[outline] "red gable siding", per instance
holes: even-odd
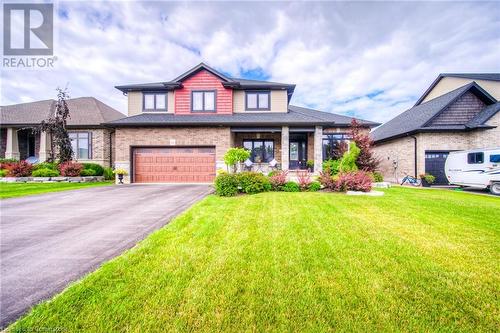
[[[191,113],[191,91],[196,90],[216,90],[216,114],[232,114],[233,110],[233,96],[232,89],[224,88],[220,78],[205,70],[202,70],[182,82],[183,88],[175,91],[175,114],[200,114],[199,112],[195,113]]]

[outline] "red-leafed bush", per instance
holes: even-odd
[[[25,161],[20,161],[13,163],[9,164],[6,168],[8,171],[8,176],[11,177],[27,177],[31,175],[32,169],[33,168],[31,164],[30,164]]]
[[[269,176],[269,180],[272,186],[272,190],[278,191],[282,190],[283,186],[286,184],[287,180],[288,171],[275,171]]]
[[[79,163],[72,162],[70,161],[71,162],[66,162],[59,165],[59,170],[62,176],[71,177],[76,177],[80,176],[81,170],[83,169],[83,165]]]
[[[358,172],[342,173],[338,174],[337,176],[333,177],[333,185],[332,190],[342,192],[351,191],[356,191],[369,192],[372,187],[372,178],[369,173],[361,171],[356,171]]]
[[[297,176],[298,180],[299,188],[300,186],[301,191],[306,191],[311,183],[312,181],[310,176],[308,172],[306,171],[302,172],[299,172]]]
[[[369,136],[367,132],[363,130],[359,123],[354,119],[353,119],[350,126],[349,133],[352,139],[356,144],[356,146],[360,149],[360,153],[357,158],[355,162],[359,170],[362,170],[368,172],[373,172],[377,169],[380,162],[378,159],[373,156],[373,140]]]
[[[332,190],[334,189],[334,182],[329,170],[325,170],[325,171],[320,172],[318,180],[323,187],[327,189]]]

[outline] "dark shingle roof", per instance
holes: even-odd
[[[425,98],[434,88],[443,77],[453,77],[469,79],[474,80],[500,81],[500,73],[441,73],[432,83],[428,89],[424,93],[417,101],[414,105],[419,105]]]
[[[483,99],[487,100],[489,105],[497,101],[474,82],[472,82],[431,100],[413,107],[397,116],[373,131],[371,135],[374,141],[381,141],[420,131],[427,131],[464,130],[468,128],[468,124],[445,126],[426,126],[427,123],[447,107],[468,91],[471,91]],[[481,115],[490,107],[486,107],[476,116],[472,119],[469,123],[476,119],[475,122],[483,119]]]
[[[106,124],[113,127],[132,126],[206,126],[210,125],[241,126],[259,126],[282,125],[294,125],[313,126],[317,125],[330,126],[348,126],[351,122],[353,118],[306,108],[289,105],[289,112],[285,113],[272,112],[266,113],[234,113],[230,115],[205,114],[201,115],[197,114],[190,115],[160,114],[149,113],[133,116],[110,122]],[[359,120],[361,124],[370,127],[379,125],[369,121]]]
[[[289,99],[295,88],[294,84],[279,83],[259,80],[253,80],[237,78],[232,78],[225,75],[203,63],[200,64],[192,68],[171,81],[158,82],[154,83],[131,84],[115,86],[118,89],[124,93],[131,91],[144,91],[173,90],[182,87],[182,81],[188,77],[204,69],[219,77],[225,82],[221,83],[226,87],[230,87],[234,89],[286,89],[289,95]]]
[[[67,103],[70,110],[70,117],[66,123],[70,126],[98,126],[106,122],[116,120],[125,117],[125,115],[96,99],[92,97],[81,97],[67,100]],[[33,125],[38,124],[47,119],[54,113],[56,101],[52,100],[39,101],[5,106],[1,106],[0,113],[1,114],[0,121],[1,125]]]

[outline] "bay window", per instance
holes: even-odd
[[[255,163],[268,163],[274,159],[274,140],[243,140],[243,147],[251,152],[250,160]]]

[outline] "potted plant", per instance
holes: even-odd
[[[309,172],[313,172],[314,166],[314,161],[312,160],[308,160],[307,159],[306,166]]]
[[[419,176],[421,180],[423,188],[424,187],[429,187],[435,182],[435,178],[433,175],[429,174],[425,173],[427,174],[422,174]]]
[[[124,175],[127,175],[128,173],[125,169],[119,168],[113,171],[113,173],[117,175],[118,175],[119,184],[123,184],[123,179]]]

